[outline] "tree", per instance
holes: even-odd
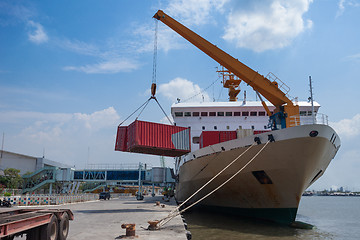
[[[4,170],[4,175],[7,179],[8,180],[7,185],[8,188],[12,189],[21,188],[23,181],[23,180],[19,173],[20,173],[20,170],[12,168],[8,168]]]

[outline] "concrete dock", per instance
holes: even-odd
[[[161,196],[146,196],[143,200],[137,201],[135,197],[123,197],[106,200],[87,202],[57,206],[52,206],[48,208],[67,208],[73,211],[75,217],[74,221],[70,221],[70,230],[67,240],[110,239],[125,239],[168,240],[187,240],[186,231],[184,224],[180,215],[170,221],[159,230],[152,231],[146,230],[149,226],[148,221],[154,220],[158,220],[167,216],[176,206],[174,199],[169,202],[164,201]],[[125,237],[126,230],[121,228],[121,224],[131,224],[136,223],[136,237]],[[157,206],[155,201],[159,201],[166,207]],[[14,239],[25,239],[25,237]]]

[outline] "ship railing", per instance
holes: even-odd
[[[292,115],[294,116],[290,116],[290,126],[297,126],[301,125],[300,116],[301,115]]]
[[[325,114],[319,113],[315,113],[315,116],[311,115],[305,116],[300,116],[300,125],[305,125],[316,124],[320,124],[329,125],[328,122],[328,116]]]
[[[139,164],[109,164],[103,163],[105,164],[88,164],[86,165],[86,169],[91,170],[106,170],[123,169],[131,169],[129,170],[135,169],[139,169]],[[151,164],[147,164],[146,168],[150,167],[151,169],[152,165]]]

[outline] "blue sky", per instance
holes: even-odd
[[[315,98],[322,106],[320,112],[328,115],[330,123],[342,138],[342,147],[325,174],[312,188],[319,189],[342,186],[351,190],[360,190],[360,182],[356,179],[360,168],[360,109],[355,98],[360,87],[360,33],[357,29],[360,22],[360,1],[352,0],[329,1],[325,0],[265,0],[243,1],[228,0],[118,1],[34,1],[0,0],[0,132],[5,134],[4,149],[10,151],[42,157],[44,151],[46,158],[83,168],[86,163],[132,163],[145,162],[155,166],[161,164],[158,157],[117,152],[113,150],[117,125],[130,114],[148,98],[152,77],[154,29],[155,25],[152,17],[159,8],[263,75],[271,71],[291,88],[291,95],[305,101],[309,96],[308,75],[313,77]],[[221,89],[221,84],[215,71],[218,64],[159,22],[157,71],[158,99],[169,114],[171,105],[177,98],[186,99],[206,89],[203,93],[191,100],[196,101],[213,99],[226,101],[226,91]],[[140,118],[151,121],[163,121],[163,114],[152,102]],[[246,90],[249,98],[255,100],[255,95],[247,85],[241,85],[242,90]],[[172,166],[173,160],[169,158],[166,165]]]

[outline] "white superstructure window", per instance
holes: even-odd
[[[217,112],[217,116],[224,116],[224,112]]]
[[[226,111],[225,116],[232,116],[232,112],[227,112]]]
[[[197,117],[201,114],[199,112],[193,112],[193,117]]]
[[[186,117],[190,117],[191,116],[191,112],[185,112],[184,116]]]
[[[175,117],[183,117],[183,112],[175,112]]]
[[[209,112],[209,116],[216,116],[216,112]]]

